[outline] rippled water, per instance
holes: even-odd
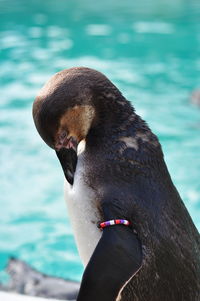
[[[190,93],[200,85],[200,0],[141,1],[136,6],[132,0],[116,1],[101,0],[99,4],[94,1],[63,0],[46,0],[42,2],[38,0],[0,0],[0,148],[1,152],[0,161],[0,213],[0,270],[4,267],[9,256],[13,255],[25,260],[41,271],[55,275],[79,280],[83,270],[74,242],[71,229],[68,221],[63,196],[63,175],[55,154],[41,140],[34,127],[31,114],[32,102],[38,90],[52,74],[62,69],[74,66],[88,66],[103,72],[118,86],[126,97],[132,101],[138,113],[147,121],[162,143],[165,156],[171,175],[196,225],[200,228],[200,110],[189,102]]]

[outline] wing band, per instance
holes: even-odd
[[[115,225],[120,225],[118,224],[128,226],[132,225],[131,224],[131,222],[127,220],[123,219],[113,219],[115,220],[111,220],[103,222],[102,222],[98,224],[98,228],[103,229],[103,228]]]

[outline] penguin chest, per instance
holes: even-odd
[[[64,190],[65,194],[65,198],[67,205],[68,213],[73,230],[77,247],[82,261],[85,267],[86,266],[97,244],[100,239],[102,234],[100,230],[97,226],[97,224],[101,219],[101,217],[97,205],[95,192],[89,187],[88,187],[84,181],[84,165],[82,164],[80,156],[78,160],[77,166],[75,174],[73,187],[66,180]]]

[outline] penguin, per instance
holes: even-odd
[[[48,275],[42,273],[34,269],[29,265],[25,262],[17,258],[11,257],[8,262],[6,267],[6,271],[10,277],[8,283],[4,284],[0,284],[0,291],[13,292],[25,295],[27,295],[48,298],[54,298],[62,300],[74,301],[77,297],[80,285],[79,282],[77,282],[56,277],[52,277]]]
[[[137,115],[133,106],[110,80],[100,72],[84,67],[76,67],[63,70],[55,74],[43,87],[36,98],[33,105],[33,118],[38,132],[47,145],[54,149],[63,169],[65,179],[65,197],[71,222],[80,256],[85,267],[78,296],[77,301],[195,301],[200,300],[200,239],[199,234],[181,198],[172,181],[165,162],[161,146],[157,137],[150,129],[146,122]],[[118,224],[119,219],[125,222]]]

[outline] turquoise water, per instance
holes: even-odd
[[[88,66],[102,71],[116,84],[127,98],[132,101],[138,113],[147,121],[162,143],[165,156],[171,175],[196,225],[200,230],[200,110],[189,102],[190,93],[200,86],[200,0],[167,0],[141,1],[136,4],[131,0],[115,1],[100,1],[56,0],[46,0],[42,2],[38,0],[0,0],[0,167],[0,213],[0,271],[4,268],[9,256],[13,255],[28,262],[41,271],[54,275],[79,280],[83,270],[75,245],[68,219],[63,197],[63,175],[57,159],[53,151],[42,142],[34,127],[31,114],[32,102],[39,89],[52,74],[62,69],[74,66]],[[5,277],[1,271],[0,278]]]

